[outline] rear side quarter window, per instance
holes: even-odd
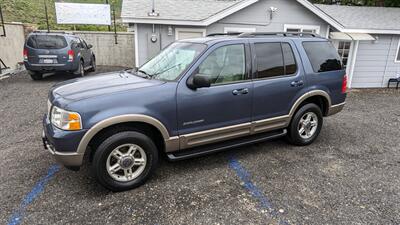
[[[321,42],[303,42],[303,46],[306,53],[308,57],[313,69],[315,73],[334,71],[342,70],[343,68],[342,63],[338,54],[336,50],[333,45],[329,42],[325,41]]]

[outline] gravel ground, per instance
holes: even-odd
[[[0,113],[1,117],[0,142],[0,224],[7,224],[14,215],[16,223],[29,224],[400,224],[400,90],[353,90],[349,95],[346,107],[342,113],[326,119],[320,137],[313,145],[306,147],[293,147],[280,140],[242,147],[226,152],[175,163],[171,163],[164,160],[154,176],[143,186],[134,190],[121,193],[112,193],[102,188],[88,175],[87,167],[76,173],[57,166],[53,158],[43,149],[41,141],[41,118],[46,109],[47,90],[55,83],[67,79],[67,75],[47,77],[43,81],[32,82],[26,72],[0,81]],[[98,70],[102,72],[118,69],[102,67]]]

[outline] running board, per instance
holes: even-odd
[[[245,145],[252,144],[269,140],[285,136],[288,130],[284,129],[282,130],[274,131],[265,133],[257,134],[240,138],[235,139],[208,145],[183,150],[176,152],[171,153],[167,153],[167,156],[170,161],[177,161],[206,155],[226,150],[232,148],[239,147]]]

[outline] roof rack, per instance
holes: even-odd
[[[237,36],[243,34],[242,32],[230,32],[226,33],[216,33],[208,34],[207,37],[222,36]]]
[[[51,32],[41,30],[37,30],[32,32],[33,33],[54,33],[67,34],[65,31],[49,31]]]
[[[298,32],[249,32],[247,33],[242,33],[237,37],[251,37],[262,36],[275,35],[287,37],[299,36],[301,37],[305,36],[316,37],[320,37],[320,36],[314,33]]]
[[[298,32],[230,32],[228,33],[216,33],[208,34],[207,37],[222,36],[237,36],[243,38],[256,37],[269,36],[273,36],[278,35],[276,36],[292,37],[296,36],[303,37],[307,36],[310,37],[320,37],[320,36],[314,33]]]

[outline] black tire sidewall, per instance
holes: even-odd
[[[312,103],[308,103],[300,108],[295,114],[293,118],[289,127],[288,140],[293,144],[301,146],[308,145],[314,142],[317,138],[322,128],[323,122],[323,116],[321,110],[316,104]],[[317,129],[313,136],[307,139],[303,139],[300,135],[298,131],[298,124],[301,118],[302,118],[304,114],[309,113],[307,112],[312,112],[316,114],[318,119],[318,124]]]
[[[127,190],[132,189],[141,185],[147,180],[156,167],[158,163],[158,152],[156,147],[152,140],[147,136],[141,133],[133,131],[124,131],[116,134],[106,139],[97,149],[94,155],[92,166],[93,173],[98,181],[105,187],[113,191],[123,191]],[[109,155],[115,148],[121,145],[130,143],[138,145],[145,151],[147,160],[145,169],[137,178],[131,181],[127,182],[120,182],[113,179],[108,173],[106,167],[106,162]]]

